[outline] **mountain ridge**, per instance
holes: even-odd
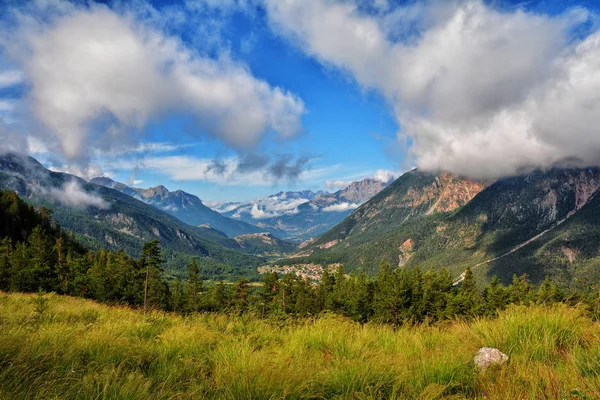
[[[386,189],[367,202],[334,228],[304,247],[291,262],[333,263],[342,262],[350,269],[362,268],[373,272],[381,261],[402,267],[419,266],[426,269],[446,268],[458,278],[466,267],[472,267],[479,278],[486,282],[495,274],[508,283],[513,274],[527,273],[536,283],[548,276],[553,276],[567,284],[583,284],[586,276],[595,276],[600,283],[600,273],[595,271],[595,266],[600,266],[600,244],[591,238],[600,238],[600,168],[552,168],[523,175],[499,179],[494,182],[467,183],[454,180],[453,186],[446,186],[437,198],[431,197],[422,182],[431,182],[436,176],[413,171],[402,176]]]
[[[373,179],[365,179],[353,182],[345,188],[332,193],[321,191],[315,192],[309,191],[287,192],[281,192],[256,201],[243,204],[222,214],[254,224],[266,230],[283,232],[283,238],[294,241],[299,243],[318,236],[341,221],[358,206],[386,187],[386,183]]]
[[[141,188],[131,187],[122,183],[116,182],[109,178],[103,177],[97,177],[90,180],[90,182],[112,188],[133,197],[152,205],[174,216],[187,224],[196,226],[207,225],[225,234],[230,237],[234,237],[246,233],[260,233],[265,230],[245,222],[229,218],[215,211],[203,204],[202,200],[196,196],[179,189],[174,191],[169,191],[165,186],[161,185],[145,189]]]

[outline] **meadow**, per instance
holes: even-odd
[[[375,399],[453,399],[468,398],[491,399],[600,399],[600,325],[591,319],[584,308],[557,304],[549,306],[510,306],[497,316],[464,321],[456,320],[400,327],[373,323],[361,324],[341,316],[326,314],[311,318],[286,319],[206,313],[183,315],[159,311],[147,312],[123,306],[110,306],[70,296],[8,293],[0,292],[0,399],[302,399],[306,398]],[[473,365],[473,355],[483,346],[496,347],[510,356],[509,363],[480,373]]]

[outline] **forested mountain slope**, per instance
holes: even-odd
[[[520,176],[501,179],[486,187],[482,184],[448,176],[448,174],[434,175],[413,171],[402,176],[388,188],[358,209],[345,220],[299,253],[294,262],[343,262],[348,268],[375,271],[382,261],[395,265],[428,268],[448,268],[457,278],[466,267],[473,267],[476,274],[488,280],[494,275],[498,275],[507,283],[514,274],[528,273],[535,283],[547,276],[552,276],[568,284],[585,284],[588,279],[600,281],[594,265],[598,265],[600,213],[600,200],[597,195],[600,184],[600,169],[554,168]]]
[[[6,153],[0,156],[0,188],[15,191],[32,204],[44,206],[51,210],[54,218],[64,228],[75,232],[82,243],[91,248],[123,249],[133,257],[137,257],[144,242],[155,239],[160,240],[167,263],[167,267],[173,270],[183,270],[191,257],[198,257],[200,263],[204,267],[213,269],[217,275],[222,272],[244,269],[248,275],[254,274],[255,267],[263,262],[263,259],[244,253],[239,243],[214,229],[190,226],[169,214],[143,202],[118,191],[102,186],[89,183],[73,175],[49,171],[33,158],[14,153]]]

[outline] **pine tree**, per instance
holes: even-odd
[[[382,262],[380,269],[375,279],[374,295],[373,308],[375,317],[383,322],[390,322],[396,324],[396,325],[400,323],[400,308],[398,302],[398,274],[392,270],[389,264]]]
[[[220,311],[220,312],[224,311],[228,308],[230,300],[229,299],[230,297],[228,288],[225,285],[223,281],[219,281],[211,290],[210,294],[212,311]]]
[[[484,296],[486,312],[489,315],[493,315],[497,313],[497,311],[504,309],[508,301],[508,294],[506,289],[501,285],[500,280],[497,276],[494,276],[491,281],[489,285],[485,288],[484,292]]]
[[[275,299],[279,291],[279,281],[278,276],[276,272],[273,272],[264,276],[262,282],[263,284],[258,294],[259,304],[261,316],[264,318],[274,307]]]
[[[348,311],[347,303],[349,295],[348,288],[348,280],[345,273],[343,266],[338,266],[335,273],[335,281],[333,286],[333,290],[331,296],[332,299],[331,304],[331,310],[338,313],[342,314],[347,315]]]
[[[372,286],[366,274],[362,270],[358,276],[353,278],[349,301],[350,305],[350,314],[353,319],[360,322],[365,322],[372,316]]]
[[[148,306],[160,308],[164,308],[168,303],[168,287],[162,279],[162,269],[161,264],[163,262],[158,240],[154,240],[144,244],[140,261],[141,269],[145,271],[144,292],[144,311],[147,311]]]
[[[56,241],[54,248],[56,255],[56,274],[58,277],[58,288],[61,293],[67,293],[69,284],[69,278],[70,269],[66,259],[65,240],[61,235]]]
[[[25,243],[17,242],[14,249],[10,255],[11,277],[9,286],[11,291],[17,291],[32,292],[36,291],[36,282],[34,278],[34,271],[31,265],[30,249]]]
[[[447,311],[450,316],[462,315],[471,317],[476,315],[480,311],[479,302],[479,293],[477,289],[473,273],[470,267],[466,269],[464,278],[462,282],[457,296],[453,297],[448,304]]]
[[[51,243],[46,232],[40,224],[33,229],[28,239],[28,243],[31,249],[31,266],[33,270],[33,276],[39,289],[47,291],[56,291],[58,284],[56,272],[54,269],[55,261],[53,256]]]
[[[182,311],[184,308],[185,302],[184,304],[184,299],[183,286],[180,278],[178,276],[174,282],[171,293],[172,293],[172,298],[171,302],[173,311],[178,312]]]
[[[241,314],[247,311],[248,307],[249,292],[250,288],[249,284],[250,282],[246,279],[242,279],[235,284],[233,290],[232,297],[232,301],[233,305],[239,314]]]
[[[331,310],[333,306],[332,305],[332,298],[333,290],[335,283],[335,278],[331,275],[326,267],[322,273],[321,280],[318,285],[317,290],[317,299],[318,307],[320,311],[327,309]]]
[[[188,312],[198,312],[201,308],[201,303],[200,298],[203,288],[203,283],[199,275],[199,268],[197,263],[195,259],[188,265],[188,279],[185,285],[184,294],[185,300],[185,304],[184,309]]]
[[[444,318],[448,300],[452,295],[453,290],[452,279],[447,270],[443,269],[438,271],[427,271],[423,278],[422,294],[424,313],[426,317],[435,320],[440,320]]]

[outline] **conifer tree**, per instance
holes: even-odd
[[[361,271],[358,275],[352,279],[352,287],[350,292],[349,305],[350,314],[353,319],[360,322],[365,322],[372,316],[372,287],[365,272]]]
[[[276,297],[278,293],[279,289],[279,281],[278,276],[276,272],[273,272],[264,276],[262,282],[263,284],[258,294],[259,304],[260,313],[263,318],[273,309]]]
[[[508,294],[506,290],[501,284],[500,279],[496,276],[494,276],[491,281],[489,285],[484,289],[485,310],[488,315],[492,315],[505,308],[509,298]]]
[[[210,294],[211,302],[211,307],[213,311],[225,311],[228,307],[230,301],[229,298],[230,296],[228,288],[225,285],[223,281],[219,281],[211,290]]]
[[[332,298],[333,290],[335,283],[335,279],[330,273],[326,267],[322,273],[321,280],[317,287],[317,297],[318,309],[323,310],[327,309],[331,310],[333,306],[332,303]]]
[[[66,259],[65,239],[61,235],[56,241],[54,248],[56,253],[56,274],[58,277],[58,288],[61,293],[67,293],[69,284],[69,279],[70,267]]]
[[[145,312],[150,307],[164,308],[168,302],[168,287],[161,277],[162,271],[161,265],[163,261],[158,240],[154,240],[144,244],[140,261],[141,266],[141,270],[145,271],[144,294],[144,300],[143,304]]]
[[[184,295],[185,297],[185,304],[184,309],[188,312],[195,312],[199,311],[201,307],[201,303],[200,298],[203,288],[203,283],[199,275],[199,268],[197,263],[195,259],[193,259],[188,268],[188,279],[185,285]]]
[[[184,307],[184,297],[183,286],[180,278],[178,276],[175,280],[171,291],[172,295],[172,300],[171,302],[173,311],[178,312],[182,311]]]
[[[249,291],[250,287],[249,284],[250,282],[246,279],[242,279],[235,284],[233,289],[232,296],[232,301],[233,305],[239,314],[246,312],[248,308]]]
[[[52,252],[52,247],[45,231],[40,224],[33,229],[28,239],[28,243],[31,249],[31,257],[30,262],[34,279],[38,288],[47,291],[54,291],[57,287],[57,277],[54,269],[55,261]]]
[[[32,292],[37,290],[34,278],[34,272],[30,262],[30,249],[25,243],[17,242],[10,256],[11,275],[10,284],[10,291],[19,291]]]

